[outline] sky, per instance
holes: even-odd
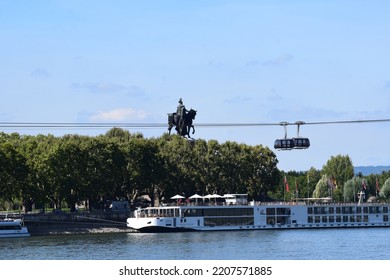
[[[187,109],[197,109],[194,139],[225,141],[267,146],[275,152],[280,170],[306,171],[312,167],[319,169],[333,156],[348,154],[355,166],[374,165],[390,165],[390,126],[390,122],[354,124],[304,125],[300,127],[300,135],[310,139],[311,147],[306,150],[278,151],[273,148],[275,139],[284,137],[284,128],[280,126],[232,127],[196,127],[197,124],[308,122],[378,119],[390,119],[390,2],[385,0],[359,1],[320,0],[316,1],[302,0],[197,0],[191,1],[173,0],[117,1],[89,0],[78,1],[72,0],[0,0],[0,122],[52,122],[167,123],[167,114],[175,111],[180,97]],[[0,128],[7,133],[15,132],[30,135],[51,133],[60,136],[66,134],[99,135],[108,130],[76,129],[36,129]],[[131,133],[140,132],[146,137],[161,137],[166,131],[166,127],[142,129],[130,129]],[[296,137],[297,126],[287,126],[288,137]]]

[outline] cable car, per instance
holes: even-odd
[[[285,136],[283,139],[279,139],[275,140],[274,147],[275,149],[282,150],[289,150],[294,149],[295,144],[293,139],[289,138],[287,138],[287,130],[286,126],[289,124],[286,122],[281,122],[280,125],[284,127],[285,132]]]
[[[279,139],[275,140],[274,147],[275,149],[282,150],[290,150],[295,148],[295,141],[293,139],[285,138],[283,139]]]
[[[280,125],[284,127],[285,133],[285,137],[282,139],[277,139],[274,144],[274,148],[280,150],[302,149],[306,149],[310,147],[310,141],[308,138],[300,137],[299,134],[300,125],[302,125],[306,123],[302,121],[298,121],[294,123],[297,125],[297,137],[295,138],[287,138],[287,125],[291,125],[289,123],[285,122],[281,122]]]
[[[294,149],[306,149],[310,147],[310,140],[307,138],[298,137],[296,138],[291,139],[294,141]]]
[[[299,136],[300,126],[301,125],[305,124],[306,123],[302,121],[298,121],[295,123],[297,126],[297,137],[295,138],[293,138],[294,144],[294,149],[306,149],[310,147],[310,140],[307,138],[301,137]]]

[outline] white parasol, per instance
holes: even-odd
[[[182,199],[186,198],[182,196],[177,194],[178,195],[176,195],[170,198],[173,199]]]
[[[207,195],[203,198],[211,199],[209,200],[214,199],[215,199],[215,203],[216,203],[216,199],[218,198],[222,198],[223,197],[217,194],[209,194]]]
[[[203,199],[203,196],[196,194],[193,195],[188,198],[191,199],[195,199],[197,205],[198,199]]]
[[[203,198],[203,196],[196,194],[193,195],[188,198],[191,199],[199,199]]]

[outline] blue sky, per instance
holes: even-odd
[[[390,2],[377,0],[367,1],[311,1],[305,0],[265,1],[185,1],[179,0],[151,1],[85,1],[1,0],[0,5],[0,122],[126,122],[167,123],[167,113],[175,111],[178,99],[182,97],[186,107],[198,110],[196,123],[271,123],[303,121],[308,122],[390,118]],[[332,155],[350,155],[354,165],[390,165],[388,142],[390,135],[390,123],[332,125],[301,126],[301,135],[311,138],[311,148],[303,151],[275,151],[281,170],[308,170],[311,166],[320,169]],[[274,139],[285,137],[282,126],[262,127],[196,128],[195,138],[231,141],[252,145],[261,144],[273,148]],[[106,131],[82,130],[19,130],[7,129],[6,132],[16,131],[22,134],[51,133],[57,135],[68,133],[96,135]],[[164,128],[131,130],[141,132],[147,137],[159,137],[165,132]],[[296,136],[296,127],[288,126],[288,136]]]

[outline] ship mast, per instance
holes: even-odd
[[[358,204],[358,205],[362,205],[360,204],[362,203],[364,198],[365,198],[365,193],[361,190],[358,194],[359,199]]]

